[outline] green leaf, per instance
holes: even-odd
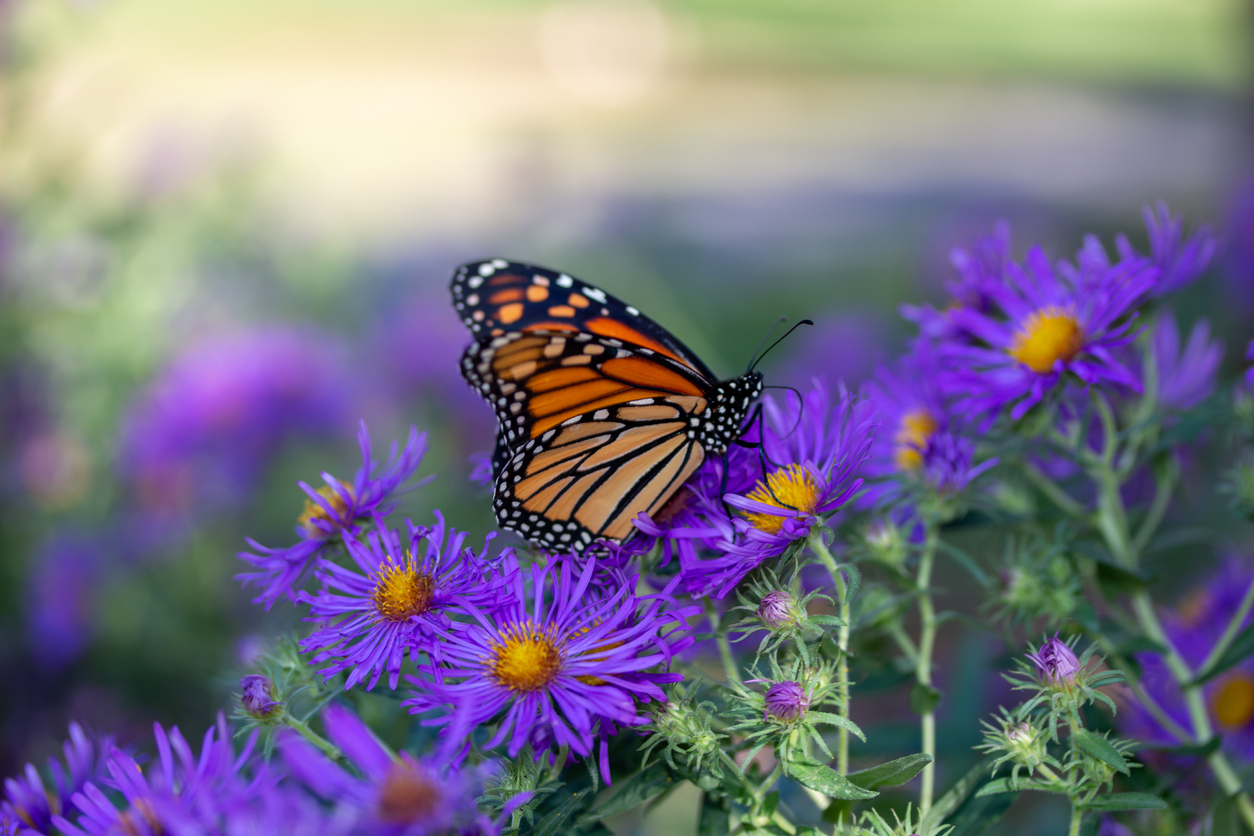
[[[1017,798],[1017,793],[1004,793],[970,800],[958,809],[948,822],[954,829],[947,836],[982,836],[1003,819],[1005,814]]]
[[[540,821],[532,832],[530,836],[554,836],[561,831],[562,826],[579,804],[581,798],[588,790],[584,790],[577,793],[553,810]]]
[[[882,786],[896,786],[909,781],[933,760],[932,756],[920,753],[889,761],[870,768],[858,771],[847,776],[850,782],[865,789],[875,789]]]
[[[580,818],[578,824],[582,826],[606,817],[614,816],[632,809],[673,788],[679,783],[663,765],[655,763],[646,770],[633,774],[617,787],[613,795],[606,801]]]
[[[1198,683],[1204,683],[1214,678],[1254,654],[1254,624],[1251,624],[1238,634],[1223,654],[1211,665],[1203,671],[1199,672],[1194,681]]]
[[[826,712],[811,711],[807,713],[807,719],[814,720],[831,725],[844,728],[850,731],[865,743],[866,737],[862,730],[854,723],[850,720],[844,717]]]
[[[787,765],[786,770],[789,775],[804,785],[833,799],[862,800],[876,797],[878,793],[855,785],[837,771],[828,766],[812,762],[795,762]]]
[[[1165,809],[1168,805],[1162,799],[1152,794],[1141,792],[1125,792],[1100,796],[1083,805],[1082,809],[1107,812],[1111,811],[1157,809]]]
[[[1125,775],[1131,774],[1129,768],[1121,755],[1107,739],[1084,729],[1078,729],[1073,736],[1074,743],[1081,751],[1090,756],[1105,763],[1117,771]]]
[[[708,794],[704,795],[697,828],[697,836],[726,836],[730,828],[730,814],[725,801]]]
[[[860,571],[851,563],[847,563],[839,565],[838,569],[844,571],[848,576],[845,598],[845,604],[849,605],[860,589],[861,579]]]
[[[1023,788],[1017,784],[1012,785],[1010,779],[1005,778],[1001,778],[990,781],[983,786],[976,792],[975,797],[978,798],[1001,793],[1016,792]]]
[[[909,706],[911,711],[921,716],[933,712],[941,700],[942,692],[932,686],[917,682],[911,689],[909,697]]]
[[[1222,740],[1220,736],[1215,736],[1205,743],[1188,745],[1172,745],[1148,743],[1140,743],[1140,748],[1164,752],[1169,754],[1190,757],[1197,757],[1202,758],[1207,757],[1217,751],[1221,744]]]
[[[928,833],[935,829],[951,815],[967,798],[988,772],[992,761],[992,757],[987,757],[976,764],[943,795],[938,799],[920,824],[920,832]]]

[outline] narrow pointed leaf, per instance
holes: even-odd
[[[1081,751],[1090,756],[1105,763],[1117,771],[1125,775],[1131,774],[1129,768],[1121,755],[1108,740],[1085,729],[1079,729],[1074,736],[1074,742]]]
[[[851,774],[847,776],[850,782],[866,789],[875,789],[882,786],[895,786],[908,782],[933,760],[932,756],[920,753],[889,761]]]
[[[826,765],[815,763],[794,763],[788,765],[787,770],[789,775],[804,785],[833,799],[862,800],[876,797],[878,793],[855,785],[837,771]]]
[[[1083,805],[1083,809],[1099,811],[1140,810],[1147,809],[1162,809],[1168,806],[1162,799],[1152,794],[1141,792],[1125,792],[1100,796]]]

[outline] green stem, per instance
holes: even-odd
[[[1223,634],[1199,669],[1199,674],[1205,674],[1214,666],[1227,650],[1235,639],[1252,607],[1254,607],[1254,582],[1253,580],[1238,608],[1227,626]]]
[[[707,596],[704,600],[704,606],[712,631],[715,635],[725,673],[730,682],[743,683],[739,668],[732,653],[725,631],[719,628],[719,617],[711,598]]]
[[[1193,740],[1200,745],[1209,742],[1214,733],[1200,684],[1196,682],[1194,674],[1164,631],[1147,589],[1142,587],[1131,594],[1133,612],[1147,637],[1162,646],[1165,663],[1183,693],[1193,731]],[[1136,570],[1139,556],[1132,547],[1117,480],[1107,462],[1094,476],[1103,495],[1099,502],[1099,527],[1111,550],[1130,570]],[[1208,757],[1208,765],[1224,793],[1229,796],[1237,795],[1238,808],[1247,826],[1254,830],[1254,804],[1247,793],[1241,791],[1242,782],[1222,750],[1217,750]]]
[[[851,615],[844,578],[836,562],[824,543],[820,533],[816,531],[809,539],[809,545],[828,571],[835,585],[841,618],[844,623],[838,630],[838,644],[840,652],[837,669],[837,685],[840,698],[839,716],[848,720],[850,700],[847,653],[850,636]],[[838,731],[837,767],[840,774],[844,775],[848,773],[849,731],[842,726]]]
[[[916,679],[919,684],[930,687],[932,683],[931,668],[937,627],[935,611],[930,590],[930,581],[938,538],[937,527],[929,522],[916,580],[916,588],[919,594],[918,603],[921,628],[916,665]],[[920,815],[926,815],[932,807],[935,782],[935,710],[929,710],[921,716],[922,753],[934,758],[922,771],[919,807]]]
[[[333,744],[313,731],[307,724],[296,718],[289,715],[286,719],[286,724],[297,731],[308,741],[333,759],[338,760],[343,757],[341,751]]]
[[[1070,497],[1064,490],[1032,463],[1022,459],[1019,464],[1029,482],[1043,493],[1066,514],[1078,518],[1085,518],[1088,513],[1082,504]]]
[[[1071,818],[1068,836],[1079,836],[1083,816],[1083,812],[1073,799],[1071,809]]]

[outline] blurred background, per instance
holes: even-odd
[[[406,499],[401,511],[424,519],[435,506],[478,536],[491,528],[486,492],[470,485],[468,455],[491,447],[491,416],[461,381],[454,363],[468,338],[450,309],[445,284],[457,263],[497,255],[549,265],[600,284],[669,327],[724,375],[739,370],[778,315],[813,318],[817,326],[780,347],[766,372],[773,382],[802,385],[817,371],[856,385],[910,333],[896,306],[941,297],[951,249],[1010,219],[1019,249],[1039,241],[1057,256],[1078,248],[1082,233],[1127,230],[1144,250],[1139,207],[1157,199],[1224,234],[1224,260],[1182,302],[1185,323],[1204,310],[1228,345],[1227,367],[1237,370],[1254,309],[1253,8],[1232,0],[268,0],[0,0],[0,774],[54,750],[72,718],[143,741],[154,718],[199,735],[264,640],[296,623],[290,606],[264,613],[234,581],[244,537],[286,546],[304,499],[295,484],[327,470],[348,479],[359,462],[353,433],[364,417],[379,449],[414,423],[436,436],[422,473],[440,477]],[[957,776],[998,693],[978,685],[998,640],[957,623],[947,630],[948,669],[957,689],[941,710],[941,746],[955,758],[940,783]],[[680,792],[646,822],[619,821],[618,832],[694,833],[693,795]],[[881,751],[914,752],[916,732],[900,690],[898,718],[867,729]],[[1045,804],[1013,815],[1005,833],[1057,833],[1066,811]]]

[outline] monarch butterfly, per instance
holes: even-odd
[[[762,375],[754,371],[721,383],[698,357],[661,326],[609,294],[569,275],[535,266],[497,259],[467,263],[456,269],[450,285],[454,307],[475,338],[460,360],[463,377],[494,407],[499,426],[493,459],[494,511],[498,524],[548,549],[581,552],[597,540],[620,542],[634,532],[633,521],[641,511],[654,516],[709,456],[721,456],[738,437],[749,408],[763,391]]]

